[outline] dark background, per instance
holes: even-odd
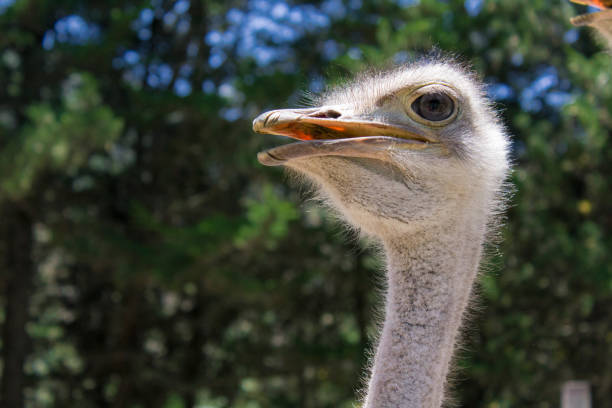
[[[492,246],[480,282],[478,307],[466,332],[455,381],[457,407],[557,407],[561,383],[574,378],[591,381],[596,408],[612,407],[612,264],[611,260],[612,192],[608,179],[612,173],[612,58],[603,52],[585,29],[572,29],[567,19],[586,9],[561,0],[427,0],[223,1],[193,0],[163,1],[0,0],[0,277],[3,372],[1,390],[3,407],[161,407],[166,408],[353,407],[373,332],[381,278],[377,256],[343,233],[340,225],[285,180],[281,170],[258,165],[256,152],[281,140],[251,133],[251,119],[266,109],[303,105],[306,92],[315,93],[367,67],[403,63],[436,46],[470,61],[483,78],[513,137],[515,192],[498,247]]]

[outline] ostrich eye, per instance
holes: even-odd
[[[417,98],[411,105],[413,111],[418,114],[422,118],[432,122],[442,121],[450,117],[454,111],[454,102],[449,96],[443,93],[435,92],[437,93],[431,93],[425,94]]]

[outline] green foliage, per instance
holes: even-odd
[[[278,248],[278,241],[286,237],[289,231],[289,222],[296,220],[299,214],[295,206],[292,202],[286,200],[274,193],[272,186],[268,185],[261,186],[261,200],[249,199],[245,201],[247,223],[239,229],[235,238],[235,242],[237,246],[243,248],[251,242],[257,239],[262,242],[266,249],[271,250]]]
[[[18,200],[29,194],[38,176],[45,171],[55,171],[73,175],[87,160],[92,152],[109,147],[120,135],[123,125],[122,120],[117,118],[108,107],[102,104],[95,79],[89,74],[72,74],[63,84],[61,105],[57,113],[49,103],[35,103],[26,108],[25,112],[28,122],[14,140],[10,140],[0,154],[1,191],[0,196],[4,199]]]

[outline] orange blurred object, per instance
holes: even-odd
[[[578,4],[586,5],[596,7],[602,9],[612,8],[612,0],[569,0],[571,1]]]

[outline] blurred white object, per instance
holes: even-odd
[[[561,394],[561,408],[592,408],[590,385],[587,381],[568,381],[563,384]]]

